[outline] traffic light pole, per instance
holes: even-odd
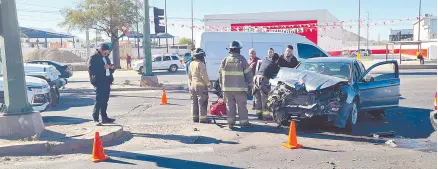
[[[34,112],[27,100],[27,88],[25,82],[22,51],[17,17],[16,4],[15,0],[0,0],[0,26],[2,30],[0,36],[0,42],[2,73],[4,80],[4,103],[0,115],[0,137],[13,138],[23,138],[32,136],[36,134],[40,134],[44,129],[44,125],[41,116],[39,112]]]
[[[143,70],[140,85],[142,87],[150,86],[151,87],[155,87],[160,86],[157,77],[153,74],[152,69],[151,47],[150,32],[149,11],[149,0],[144,0],[145,19],[143,29],[143,49],[144,55]]]

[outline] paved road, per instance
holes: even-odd
[[[401,70],[401,93],[400,108],[388,110],[386,120],[376,120],[366,115],[361,116],[357,125],[351,134],[339,132],[339,130],[298,127],[299,142],[307,148],[296,150],[288,150],[280,146],[287,138],[288,128],[274,128],[275,124],[265,124],[254,119],[254,114],[250,114],[254,128],[231,131],[212,124],[194,124],[190,123],[189,104],[189,97],[186,91],[168,91],[168,98],[171,105],[159,105],[160,97],[160,91],[118,92],[113,92],[110,101],[109,114],[117,117],[118,123],[124,126],[125,130],[131,133],[121,140],[110,145],[105,145],[105,151],[113,160],[103,163],[94,164],[88,161],[90,150],[79,151],[74,154],[33,157],[10,157],[10,161],[0,159],[0,168],[100,168],[256,168],[436,168],[436,134],[430,124],[428,117],[433,105],[433,95],[436,90],[436,70]],[[53,111],[43,113],[45,121],[57,122],[69,118],[71,123],[91,120],[90,113],[92,109],[92,93],[82,93],[72,94],[62,95],[62,104]],[[369,133],[392,131],[396,133],[394,138],[375,139],[368,137]],[[393,139],[400,147],[392,148],[383,144],[387,139]],[[184,75],[176,75],[171,78],[184,78]],[[218,123],[226,123],[223,119]]]

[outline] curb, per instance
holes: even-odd
[[[10,145],[0,146],[0,156],[20,156],[39,155],[49,153],[53,153],[58,154],[72,152],[77,149],[91,147],[93,146],[94,138],[90,139],[82,139],[59,143],[57,142],[42,141],[34,143],[29,143]],[[124,128],[120,126],[117,130],[106,134],[101,136],[101,140],[103,144],[119,138],[125,135]]]
[[[143,91],[158,90],[162,90],[163,88],[167,90],[186,90],[187,87],[188,89],[187,85],[180,85],[176,86],[172,86],[156,87],[139,87],[121,88],[112,88],[111,91]],[[60,90],[60,93],[71,93],[88,92],[95,92],[95,90],[93,89],[89,89],[64,89]]]

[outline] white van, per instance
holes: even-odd
[[[298,61],[312,57],[328,57],[330,55],[305,37],[297,34],[273,33],[237,32],[203,32],[196,42],[196,47],[202,48],[206,53],[206,62],[207,72],[212,83],[216,88],[217,84],[219,67],[222,60],[229,55],[227,48],[232,41],[239,41],[243,46],[241,53],[247,59],[249,59],[248,53],[251,48],[255,49],[259,58],[264,59],[267,55],[268,49],[273,48],[275,52],[281,55],[283,54],[288,45],[292,45],[294,49],[293,54],[297,57]]]

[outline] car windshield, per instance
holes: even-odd
[[[350,80],[350,66],[348,63],[338,62],[302,62],[297,68],[298,70],[302,70],[309,71],[317,73],[336,77],[344,79]]]

